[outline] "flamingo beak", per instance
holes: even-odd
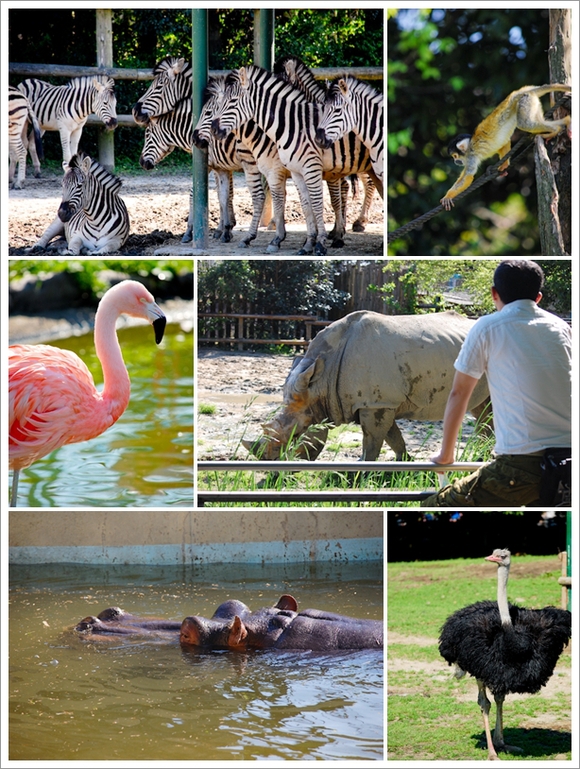
[[[167,321],[164,314],[156,303],[153,302],[146,305],[146,309],[148,317],[153,326],[155,333],[155,338],[156,344],[160,344],[163,338]]]

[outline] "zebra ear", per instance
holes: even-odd
[[[341,78],[338,82],[338,85],[342,95],[346,98],[348,95],[348,85],[345,79]]]
[[[238,71],[239,78],[241,87],[243,88],[247,88],[248,86],[249,81],[246,68],[244,67],[240,67]]]
[[[105,87],[97,78],[93,78],[93,85],[96,91],[99,92],[103,91]]]
[[[62,167],[65,174],[67,173],[69,169],[69,165],[68,162],[63,160],[62,163]]]
[[[90,157],[88,156],[87,156],[82,159],[81,168],[81,170],[86,174],[88,174],[90,170],[91,164],[92,162]]]

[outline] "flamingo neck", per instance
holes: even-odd
[[[507,594],[507,586],[509,575],[509,567],[500,565],[498,568],[498,577],[497,600],[501,621],[503,625],[512,625],[509,609]]]
[[[130,393],[130,379],[122,355],[116,332],[116,322],[121,312],[114,291],[108,291],[100,302],[95,318],[95,325],[94,336],[96,352],[102,367],[104,384],[101,396],[104,403],[108,405],[109,413],[116,419],[124,412],[129,401]]]

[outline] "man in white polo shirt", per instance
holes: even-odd
[[[568,324],[553,314],[538,307],[544,276],[540,266],[529,260],[508,260],[497,265],[491,290],[497,312],[479,319],[467,335],[455,364],[456,373],[444,416],[444,432],[440,452],[430,460],[438,464],[453,463],[458,433],[471,394],[478,380],[486,373],[492,402],[496,440],[495,459],[474,473],[457,480],[421,502],[422,506],[471,507],[535,506],[540,503],[542,469],[547,452],[559,459],[570,455],[571,437],[571,332]]]

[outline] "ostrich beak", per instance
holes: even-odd
[[[492,555],[485,557],[485,560],[498,563],[501,563],[501,559],[499,557],[492,554]]]

